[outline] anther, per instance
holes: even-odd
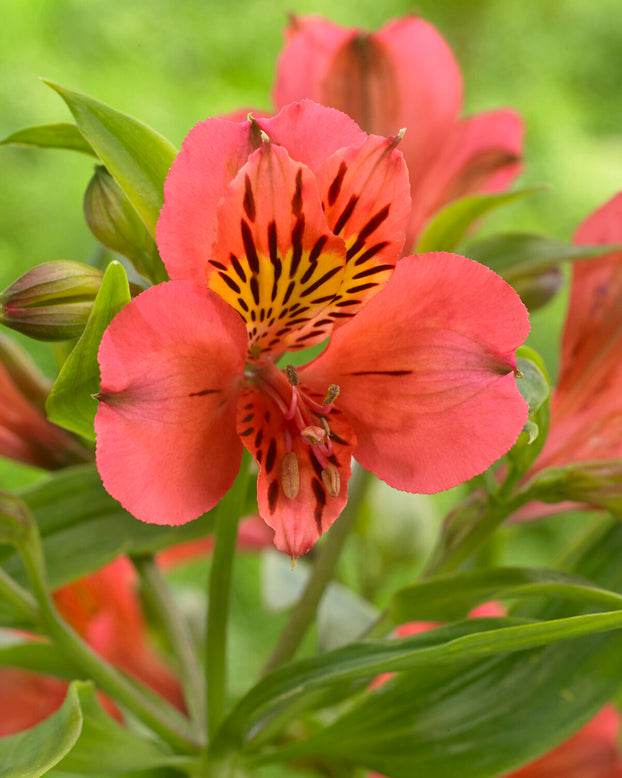
[[[280,481],[283,492],[288,499],[295,499],[298,494],[300,485],[300,479],[298,461],[295,452],[289,452],[284,455],[281,461],[280,468]]]
[[[331,431],[326,418],[322,416],[320,416],[320,423],[324,431],[327,438],[330,438],[331,434]]]
[[[286,370],[287,377],[288,381],[292,387],[297,386],[299,381],[294,365],[287,365]]]
[[[323,427],[311,425],[301,430],[300,435],[305,442],[312,446],[318,445],[318,443],[322,442],[326,434],[325,430]]]
[[[340,387],[335,384],[331,384],[328,389],[326,398],[324,399],[323,404],[325,406],[332,405],[332,404],[338,396],[340,391]]]
[[[329,495],[336,498],[340,492],[340,478],[339,473],[336,467],[329,464],[321,471],[321,477],[325,488]]]

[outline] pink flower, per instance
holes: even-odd
[[[562,339],[559,380],[552,398],[549,434],[543,449],[524,480],[546,469],[577,463],[622,458],[622,315],[622,251],[617,251],[596,259],[573,262],[570,298]],[[579,245],[622,244],[622,193],[619,193],[589,216],[577,229],[574,242]],[[513,516],[515,521],[532,519],[578,506],[567,501],[549,505],[532,501]]]
[[[13,343],[1,336],[0,351],[0,455],[32,466],[53,470],[88,460],[91,454],[64,430],[48,421],[33,399],[39,400],[45,379],[37,372],[25,353]]]
[[[622,290],[622,250],[596,259],[573,263],[570,298],[562,341],[559,381],[552,401],[550,431],[546,444],[537,461],[537,469],[577,462],[622,457]],[[619,193],[589,216],[579,227],[573,241],[579,245],[622,243],[622,193]]]
[[[528,333],[527,313],[515,292],[490,270],[462,257],[443,254],[405,258],[396,269],[410,207],[406,169],[395,138],[368,136],[341,112],[305,101],[285,107],[275,118],[236,123],[211,118],[193,128],[165,181],[165,204],[157,228],[159,249],[172,281],[147,290],[119,313],[104,335],[99,354],[103,391],[96,419],[98,467],[106,489],[140,520],[166,524],[185,523],[213,507],[229,489],[238,470],[244,445],[258,461],[258,512],[275,531],[275,546],[293,556],[306,552],[335,519],[346,503],[351,456],[399,490],[430,492],[446,489],[481,472],[512,445],[525,422],[526,408],[514,382],[515,350]],[[330,344],[320,356],[297,371],[276,366],[283,353],[320,343],[330,335]]]
[[[520,171],[523,129],[520,117],[512,110],[489,111],[463,119],[459,118],[462,100],[462,79],[458,64],[445,41],[432,26],[420,18],[408,17],[391,22],[377,32],[368,33],[358,29],[346,29],[318,17],[294,17],[286,33],[286,44],[280,56],[274,88],[274,102],[278,109],[290,102],[306,97],[346,112],[367,132],[389,136],[402,127],[407,129],[401,148],[409,170],[413,204],[406,234],[405,254],[409,252],[426,221],[450,200],[469,194],[503,190]]]
[[[178,681],[171,671],[153,651],[147,640],[146,624],[134,586],[133,568],[127,559],[121,557],[100,570],[54,592],[54,600],[61,615],[97,653],[120,669],[140,680],[180,709],[184,708],[183,695]],[[59,679],[16,668],[0,668],[0,737],[12,734],[33,726],[60,708],[67,691],[67,683]],[[111,715],[121,720],[121,714],[111,700],[102,697],[101,702]]]

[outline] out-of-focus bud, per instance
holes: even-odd
[[[0,359],[0,455],[24,463],[50,470],[54,470],[70,465],[92,460],[92,452],[80,443],[64,430],[48,421],[37,405],[44,390],[45,379],[41,377],[25,355],[19,355],[20,349],[15,343],[12,349],[13,355],[6,367]],[[34,390],[34,398],[32,388],[34,382],[41,384]]]
[[[564,282],[563,274],[559,267],[552,267],[535,273],[528,273],[515,277],[506,277],[507,281],[514,287],[529,311],[533,311],[543,306],[556,296]]]
[[[17,331],[39,340],[66,340],[80,336],[89,316],[94,299],[99,289],[103,275],[102,271],[82,263],[63,260],[43,263],[28,271],[0,294],[0,322]]]
[[[157,250],[156,244],[137,212],[110,173],[102,166],[97,166],[85,193],[83,206],[86,221],[92,233],[103,245],[129,259],[139,273],[154,283],[167,280],[167,275]]]
[[[611,459],[591,462],[582,462],[570,464],[562,467],[548,468],[538,473],[529,483],[526,488],[533,499],[548,503],[554,503],[570,501],[578,504],[595,506],[609,511],[622,517],[622,459]]]

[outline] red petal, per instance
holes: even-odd
[[[513,289],[489,269],[463,257],[441,253],[401,259],[388,285],[346,325],[334,332],[328,347],[311,365],[299,371],[300,379],[316,389],[330,381],[342,387],[338,403],[351,422],[358,439],[357,460],[391,485],[404,490],[429,493],[447,489],[482,472],[513,445],[527,418],[527,407],[517,388],[513,373],[516,347],[523,342],[529,329],[526,310]]]
[[[284,148],[266,143],[252,155],[230,186],[218,209],[218,232],[208,274],[208,285],[238,311],[246,323],[249,336],[249,349],[252,356],[306,347],[326,337],[323,330],[314,330],[302,337],[300,330],[320,313],[333,298],[340,286],[345,266],[345,248],[343,240],[334,236],[327,225],[314,176],[305,166],[291,159]]]
[[[205,286],[205,270],[216,234],[216,208],[228,185],[256,147],[251,132],[250,122],[235,123],[219,119],[209,119],[196,125],[183,142],[181,151],[175,159],[164,184],[164,203],[157,226],[158,248],[170,277],[174,280],[190,280]]]
[[[284,107],[277,116],[269,119],[258,119],[257,124],[269,137],[272,142],[285,147],[293,159],[304,164],[315,174],[327,158],[341,148],[360,145],[367,136],[350,117],[338,111],[305,99]]]
[[[508,186],[521,170],[520,157],[522,150],[524,129],[521,117],[512,110],[499,110],[479,114],[457,123],[446,136],[442,147],[433,162],[422,175],[413,194],[413,212],[409,226],[406,247],[411,246],[426,221],[438,210],[452,200],[470,194],[487,191],[491,192],[501,190]],[[407,162],[411,165],[411,161],[407,156]]]
[[[238,470],[242,450],[235,429],[235,406],[238,383],[244,368],[246,332],[237,314],[216,295],[189,282],[171,282],[148,289],[122,310],[104,333],[99,353],[102,382],[102,399],[96,416],[97,464],[106,490],[137,518],[147,522],[176,525],[192,520],[215,505],[230,487]]]
[[[620,401],[622,382],[622,268],[622,250],[600,258],[573,263],[571,294],[562,342],[560,378],[552,403],[550,433],[543,451],[537,461],[537,468],[570,462],[622,456],[622,405]],[[622,192],[588,217],[577,230],[574,241],[580,245],[622,243]]]
[[[347,499],[347,485],[351,472],[350,462],[355,440],[351,427],[339,412],[333,409],[328,418],[333,438],[334,453],[326,461],[339,472],[340,487],[337,496],[331,496],[327,491],[322,479],[322,466],[315,457],[310,446],[304,443],[292,421],[285,421],[283,412],[266,393],[256,387],[249,387],[241,392],[238,404],[238,431],[245,445],[259,464],[258,489],[259,513],[266,523],[275,530],[274,545],[294,558],[307,552],[321,535],[326,532],[345,506]],[[299,489],[296,498],[286,497],[283,484],[282,463],[288,450],[293,452],[297,462],[299,477]],[[321,402],[324,397],[307,393],[317,402]],[[315,417],[310,423],[319,423]],[[289,438],[291,446],[286,446]]]
[[[389,139],[371,136],[359,147],[340,150],[324,163],[317,176],[325,214],[330,228],[346,241],[346,270],[339,294],[331,304],[329,316],[342,322],[352,317],[365,302],[379,292],[389,279],[404,242],[404,232],[410,213],[410,200],[408,174],[403,157],[396,147],[398,139]]]

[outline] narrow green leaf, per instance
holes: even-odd
[[[104,331],[113,318],[130,300],[129,286],[124,268],[117,262],[112,262],[106,271],[92,308],[85,330],[62,368],[46,403],[46,407],[49,419],[58,425],[91,439],[95,438],[93,425],[98,403],[94,397],[100,388],[100,377],[97,359],[97,352]]]
[[[187,758],[174,755],[168,746],[158,740],[147,739],[117,722],[103,710],[96,697],[94,684],[82,684],[79,693],[79,697],[84,719],[82,730],[76,744],[59,764],[59,769],[89,775],[100,775],[104,772],[118,773],[134,770],[166,766],[180,766],[188,762]]]
[[[568,628],[605,615],[597,614],[568,618],[569,604],[548,602],[528,611],[555,617],[545,622],[513,627],[457,638],[453,646],[481,643],[482,655],[478,658],[460,652],[453,663],[430,663],[424,672],[405,672],[363,695],[340,719],[303,742],[264,751],[263,762],[321,754],[397,778],[425,778],[438,775],[447,778],[490,778],[509,772],[539,756],[573,733],[617,693],[622,665],[622,632],[588,636],[570,642]],[[600,586],[615,589],[622,588],[622,570],[618,562],[622,551],[622,527],[610,521],[583,541],[574,572],[596,578]],[[560,630],[560,642],[496,657],[503,633],[525,636],[532,630]]]
[[[504,233],[491,236],[469,245],[466,252],[468,256],[486,265],[500,274],[509,281],[524,274],[548,270],[565,261],[574,261],[596,258],[615,250],[622,251],[622,245],[574,245],[544,235],[527,233]]]
[[[26,641],[20,638],[8,639],[0,633],[0,666],[20,668],[24,670],[29,670],[70,680],[76,676],[76,670],[69,660],[61,654],[52,644],[36,641]]]
[[[97,156],[90,145],[74,124],[65,123],[52,124],[28,127],[15,132],[0,141],[0,145],[15,145],[30,146],[42,148],[63,149],[77,151],[95,157]]]
[[[396,625],[417,620],[448,621],[463,618],[477,605],[495,599],[504,599],[547,596],[592,604],[610,609],[622,609],[622,595],[600,588],[578,576],[545,568],[488,568],[438,576],[399,590],[393,597],[389,607],[392,620]]]
[[[432,251],[453,251],[458,245],[471,225],[478,219],[493,209],[503,206],[541,190],[542,187],[534,186],[511,192],[496,194],[467,196],[454,201],[438,212],[427,226],[420,238],[416,249],[417,253]]]
[[[79,129],[126,195],[145,223],[154,238],[155,227],[163,201],[163,183],[177,151],[169,141],[142,122],[88,96],[64,88],[50,81],[44,82],[60,94],[73,114]]]
[[[5,778],[36,778],[45,774],[63,759],[77,741],[83,726],[83,717],[80,706],[79,689],[85,685],[77,682],[70,686],[62,707],[55,713],[34,727],[18,734],[0,739],[0,777]]]

